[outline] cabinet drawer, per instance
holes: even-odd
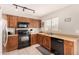
[[[74,44],[73,43],[75,42],[70,41],[66,41],[64,42],[66,45],[73,46]]]

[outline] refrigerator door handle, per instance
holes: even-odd
[[[3,45],[5,46],[3,47],[6,47],[8,40],[8,34],[7,29],[4,29],[5,40],[3,41],[5,41]]]

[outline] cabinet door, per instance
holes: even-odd
[[[32,28],[33,28],[34,24],[33,20],[31,19],[29,19],[29,26],[27,27]]]
[[[43,36],[38,34],[38,41],[37,39],[38,44],[43,45]]]
[[[18,48],[18,36],[12,36],[8,37],[8,43],[7,41],[6,51],[9,51],[7,52],[14,50]]]
[[[10,22],[9,24],[10,18],[9,20],[9,15],[5,15],[7,16],[7,24],[9,28]]]
[[[40,28],[41,26],[41,20],[36,20],[36,28]]]
[[[16,28],[17,26],[17,16],[13,16],[9,15],[9,27]]]
[[[74,53],[74,42],[70,41],[64,41],[64,54],[67,55],[73,55]]]
[[[29,28],[40,28],[41,26],[41,21],[40,20],[30,19],[29,20]]]
[[[31,34],[31,45],[37,44],[37,34]]]
[[[41,26],[41,21],[39,20],[33,20],[33,27],[36,28],[40,28]]]
[[[43,42],[43,46],[49,50],[51,50],[51,37],[45,36],[44,37]]]
[[[29,18],[22,17],[18,17],[18,22],[29,22]]]

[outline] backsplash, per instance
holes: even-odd
[[[32,31],[29,31],[33,34],[38,33],[40,32],[40,28],[29,28],[29,30],[32,29]]]
[[[15,34],[15,28],[8,28],[8,32],[9,32],[13,34]]]
[[[40,32],[40,28],[28,28],[28,29],[32,34],[39,33]],[[15,28],[8,28],[8,32],[13,33],[11,34],[15,34]],[[32,31],[29,30],[33,29],[32,30]]]

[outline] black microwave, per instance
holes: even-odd
[[[18,22],[17,25],[18,28],[28,28],[29,23],[25,22]]]

